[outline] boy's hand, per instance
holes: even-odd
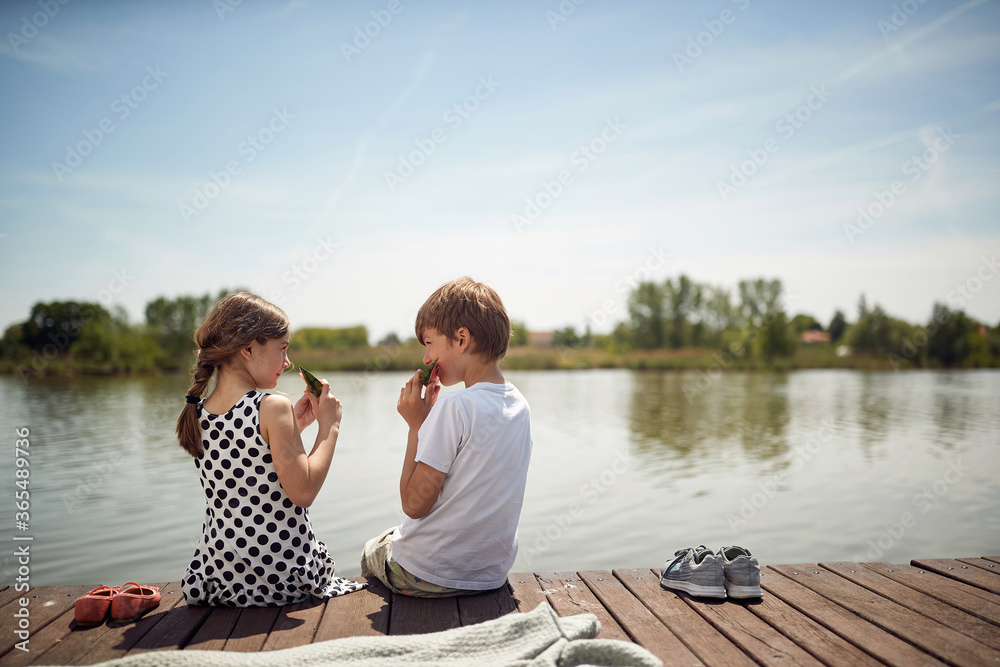
[[[418,429],[427,416],[436,401],[440,386],[436,381],[436,374],[432,376],[431,383],[421,395],[423,387],[419,379],[421,371],[417,370],[401,389],[400,396],[397,403],[397,410],[411,429]]]

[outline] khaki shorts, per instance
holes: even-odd
[[[366,543],[361,557],[362,575],[377,578],[393,592],[409,596],[431,598],[476,594],[484,591],[455,589],[437,585],[421,579],[406,570],[392,558],[391,537],[397,527],[392,527]]]

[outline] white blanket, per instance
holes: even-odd
[[[558,666],[607,665],[663,666],[659,659],[640,646],[622,641],[593,639],[600,631],[600,624],[592,613],[560,618],[547,603],[542,603],[531,612],[510,614],[494,620],[441,632],[419,635],[350,637],[276,651],[253,653],[210,651],[156,651],[100,663],[104,667],[299,667],[329,665],[372,667],[407,665],[474,665],[478,667],[507,666]]]

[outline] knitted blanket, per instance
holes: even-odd
[[[308,667],[324,665],[343,665],[353,667],[394,667],[401,664],[434,666],[445,665],[564,667],[588,665],[621,666],[662,666],[661,662],[644,648],[624,641],[592,639],[599,633],[600,625],[595,616],[588,614],[559,618],[548,604],[542,603],[531,612],[510,614],[488,622],[422,635],[352,637],[315,643],[288,649],[258,653],[242,653],[214,651],[155,651],[100,663],[101,667]]]

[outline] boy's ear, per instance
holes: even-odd
[[[472,340],[471,334],[467,327],[462,326],[458,329],[456,333],[458,348],[459,346],[459,352],[463,352],[467,351],[471,348]]]

